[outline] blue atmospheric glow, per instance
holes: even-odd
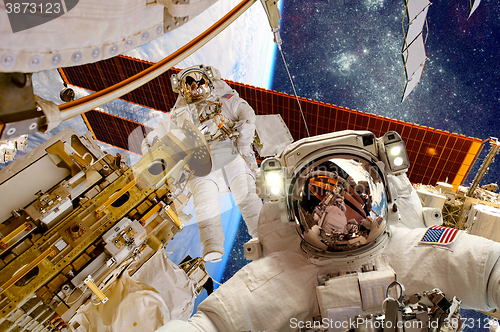
[[[272,82],[273,78],[275,62],[276,61],[275,57],[277,49],[277,45],[275,44],[274,44],[270,53],[269,58],[271,59],[270,64],[270,68],[268,72],[268,76],[266,86],[263,88],[267,89],[271,89]]]
[[[225,253],[223,256],[221,261],[217,263],[206,263],[206,270],[211,277],[218,282],[220,282],[225,269],[233,247],[235,238],[242,216],[231,194],[230,197],[233,208],[230,210],[223,213],[221,217],[225,239],[224,247]],[[207,296],[206,291],[203,291],[196,299],[193,314],[196,312],[198,304],[202,302]],[[219,285],[214,282],[214,290],[218,288]]]
[[[231,194],[225,194],[219,198],[224,202],[224,207],[231,207],[223,212],[221,216],[222,225],[225,238],[224,247],[225,253],[220,262],[214,263],[206,263],[205,266],[208,273],[215,281],[220,282],[229,259],[241,219],[241,214]],[[174,264],[178,264],[188,255],[193,258],[202,256],[203,250],[200,241],[198,226],[196,222],[189,222],[180,233],[176,234],[174,238],[167,245],[166,250],[168,257]],[[198,305],[202,301],[208,296],[204,290],[195,301],[195,312]],[[214,283],[214,289],[218,288],[218,284]]]
[[[241,216],[238,208],[234,202],[233,196],[230,196],[233,204],[233,208],[226,212],[221,215],[223,230],[225,238],[224,248],[225,252],[221,261],[217,263],[207,263],[206,266],[207,271],[216,281],[220,281],[229,257],[229,253],[231,252]],[[216,283],[214,287],[215,290],[218,286]]]

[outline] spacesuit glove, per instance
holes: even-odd
[[[248,146],[240,146],[238,147],[240,154],[247,164],[247,165],[253,173],[255,175],[258,169],[258,166],[256,160],[255,155],[252,149]]]
[[[149,142],[147,137],[145,138],[144,138],[141,144],[141,151],[144,156],[149,150],[150,150],[151,146],[150,142]]]
[[[255,177],[258,167],[255,156],[253,155],[242,155],[243,158],[246,162],[248,166],[252,172]]]
[[[143,140],[141,144],[141,151],[144,156],[151,148],[151,147],[155,145],[159,140],[158,136],[155,136],[152,138],[148,136],[146,136]]]

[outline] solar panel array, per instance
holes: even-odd
[[[141,144],[143,139],[153,128],[123,118],[99,111],[93,110],[83,114],[83,118],[93,133],[95,139],[119,148],[141,155]]]
[[[415,183],[434,184],[439,181],[447,181],[455,186],[461,184],[470,169],[481,149],[481,140],[374,115],[308,99],[300,98],[301,103],[311,136],[342,130],[370,130],[378,137],[391,130],[398,132],[405,141],[411,165],[409,172],[409,179]],[[153,64],[151,63],[122,56],[82,66],[61,69],[61,73],[68,84],[76,85],[89,90],[98,91],[131,76]],[[297,102],[294,96],[230,81],[226,81],[254,108],[257,114],[281,114],[295,140],[306,137],[306,132]],[[138,153],[142,137],[138,133],[150,132],[148,128],[128,120],[97,111],[94,111],[87,116],[87,120],[97,139]],[[162,111],[167,111],[175,104],[176,94],[171,90],[170,75],[178,70],[168,70],[170,71],[136,90],[122,97],[122,99]],[[130,138],[126,136],[133,132],[134,137]],[[142,129],[133,131],[132,127]]]
[[[153,65],[154,63],[144,61],[120,55],[109,59],[85,65],[65,68],[60,68],[59,70],[65,81],[69,84],[81,87],[94,92],[99,91],[118,83],[132,76]],[[168,112],[175,102],[177,96],[172,90],[170,82],[170,76],[180,70],[175,69],[171,69],[162,75],[139,88],[125,95],[121,99],[161,111]]]

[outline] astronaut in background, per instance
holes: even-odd
[[[310,331],[367,330],[365,325],[338,329],[337,323],[362,318],[364,322],[380,317],[387,322],[397,323],[398,313],[421,323],[450,321],[457,317],[460,301],[467,307],[487,311],[500,306],[500,243],[444,227],[425,227],[420,205],[406,175],[409,165],[403,142],[397,133],[391,131],[378,139],[370,132],[343,131],[300,140],[292,144],[276,157],[264,160],[256,178],[264,203],[259,220],[258,237],[245,245],[254,261],[244,267],[199,305],[197,313],[187,321],[172,321],[156,331],[216,332],[247,331]],[[402,284],[398,297],[392,297],[387,291]],[[410,228],[401,223],[400,219],[417,227]],[[385,316],[381,316],[383,302],[385,306]],[[424,324],[419,330],[432,327]],[[413,208],[398,209],[418,204]],[[461,327],[451,326],[457,332]]]
[[[212,173],[205,177],[194,177],[190,184],[203,248],[204,261],[219,261],[224,253],[224,236],[220,220],[219,191],[228,185],[248,228],[248,233],[253,237],[257,236],[258,217],[263,203],[256,193],[255,174],[257,167],[252,147],[255,133],[255,111],[229,85],[221,80],[219,70],[208,66],[196,65],[185,69],[171,77],[172,87],[179,95],[173,108],[147,136],[142,143],[142,153],[147,152],[152,145],[172,129],[180,126],[183,121],[193,121],[204,134],[210,146],[213,163]]]

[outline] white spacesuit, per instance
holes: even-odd
[[[462,306],[483,310],[498,308],[500,304],[500,244],[456,230],[437,226],[426,229],[422,219],[421,206],[405,174],[409,165],[404,144],[397,133],[391,131],[378,140],[372,133],[345,131],[301,140],[290,145],[278,157],[265,160],[256,179],[264,200],[258,227],[258,238],[248,242],[245,249],[257,259],[243,268],[198,306],[198,311],[188,322],[172,321],[156,331],[298,331],[338,331],[356,327],[335,324],[349,319],[373,317],[382,313],[382,303],[386,308],[385,319],[389,321],[392,298],[386,290],[393,287],[395,280],[405,287],[405,295],[424,294],[439,289],[451,299],[443,309],[450,311],[449,318],[461,300]],[[420,301],[420,295],[409,299],[405,304],[399,299],[399,307]],[[437,301],[427,307],[441,308]],[[403,226],[398,217],[413,228]],[[428,316],[425,310],[423,322]]]
[[[103,305],[97,305],[93,303],[88,303],[81,307],[71,320],[71,324],[76,332],[143,331],[153,331],[160,326],[173,319],[187,320],[194,309],[195,295],[195,285],[185,272],[165,257],[164,251],[160,249],[149,262],[132,277],[125,272],[110,289],[107,293],[108,301]]]
[[[256,192],[255,184],[256,160],[251,146],[255,133],[255,113],[245,100],[241,99],[236,91],[220,79],[220,73],[214,68],[201,65],[197,65],[185,69],[171,78],[173,90],[180,94],[171,112],[163,118],[153,131],[149,133],[142,143],[142,150],[144,154],[156,140],[185,121],[191,121],[200,127],[210,145],[213,164],[212,173],[205,177],[194,177],[190,184],[194,200],[194,206],[200,232],[200,237],[204,250],[203,254],[205,261],[218,261],[223,254],[224,235],[221,227],[219,199],[219,192],[228,185],[248,228],[248,233],[253,237],[257,237],[257,225],[262,203]]]

